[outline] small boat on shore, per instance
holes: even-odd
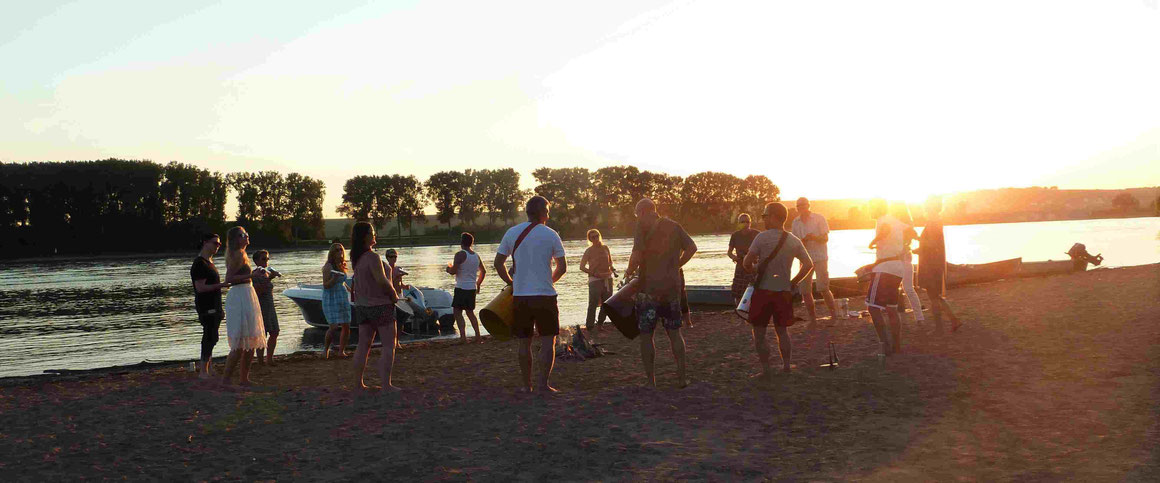
[[[1013,259],[981,264],[948,264],[947,288],[977,283],[989,282],[1019,276],[1024,265],[1021,258]],[[688,286],[687,289],[690,306],[711,309],[732,306],[733,302],[729,286],[709,286]],[[830,292],[837,298],[859,297],[865,295],[868,287],[858,282],[857,277],[840,277],[830,279]],[[1057,270],[1055,262],[1047,262],[1053,264],[1036,270]],[[821,300],[820,293],[815,292],[815,300]]]
[[[687,285],[685,288],[690,307],[730,307],[735,305],[730,286],[700,285]]]
[[[1046,261],[1032,262],[1025,262],[1022,266],[1019,277],[1033,277],[1054,275],[1085,271],[1087,268],[1087,264],[1078,264],[1071,260],[1061,260],[1057,261],[1051,260]]]
[[[410,329],[406,331],[416,334],[427,332],[424,322],[433,323],[436,332],[445,332],[454,325],[451,294],[446,291],[427,287],[417,287],[411,286],[402,294],[408,298],[397,303],[397,311],[405,315],[404,325]],[[281,294],[294,302],[299,308],[305,322],[313,328],[327,328],[328,324],[322,310],[322,296],[323,288],[321,284],[306,284],[300,283],[295,287],[287,288]]]

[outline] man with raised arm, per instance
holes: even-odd
[[[685,344],[681,331],[682,315],[680,300],[682,289],[680,268],[692,258],[697,250],[696,244],[685,230],[676,222],[666,217],[660,217],[652,200],[645,198],[636,203],[635,213],[638,220],[633,247],[625,277],[639,273],[641,284],[640,291],[636,294],[635,304],[641,340],[641,356],[646,375],[648,387],[655,388],[655,351],[653,336],[656,325],[662,325],[669,337],[677,368],[678,387],[685,387],[687,383]]]
[[[838,314],[833,295],[829,288],[829,280],[827,247],[829,230],[828,223],[822,215],[811,212],[809,199],[802,197],[795,201],[799,215],[792,223],[792,234],[801,240],[814,264],[814,270],[805,279],[801,291],[811,324],[817,319],[816,309],[814,304],[813,289],[816,287],[822,296],[829,311],[832,319],[844,318],[844,314]],[[818,282],[814,285],[815,275]]]
[[[559,314],[554,284],[566,273],[567,264],[561,238],[556,231],[543,224],[549,219],[549,204],[547,199],[541,196],[534,196],[526,204],[527,222],[521,223],[509,229],[502,238],[494,262],[494,267],[499,278],[513,287],[513,309],[512,334],[517,338],[518,356],[524,391],[533,392],[531,351],[533,330],[539,336],[542,373],[535,388],[548,394],[558,391],[550,385],[549,380],[554,363],[556,338],[559,333]],[[508,272],[505,262],[510,256],[513,260],[512,274]]]
[[[770,377],[769,350],[765,340],[767,328],[771,321],[774,325],[783,364],[782,372],[790,372],[792,344],[787,329],[794,323],[792,295],[794,287],[807,278],[814,265],[806,248],[796,236],[783,229],[789,211],[780,202],[771,202],[765,206],[762,215],[766,230],[757,235],[743,260],[744,269],[756,275],[755,290],[751,300],[749,322],[751,326],[754,344],[762,370],[760,378],[767,381]],[[792,263],[795,258],[799,261],[799,272],[791,280],[790,276]]]

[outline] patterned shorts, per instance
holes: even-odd
[[[669,330],[674,330],[682,327],[682,316],[680,300],[680,296],[664,297],[659,297],[644,293],[637,293],[635,300],[635,307],[639,330],[643,333],[652,333],[658,324]]]

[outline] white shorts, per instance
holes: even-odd
[[[821,291],[829,290],[829,285],[828,260],[823,260],[819,261],[815,261],[813,271],[803,281],[806,288],[811,287],[811,284],[815,284],[814,280],[815,274],[817,277],[816,285],[812,285],[816,290]]]

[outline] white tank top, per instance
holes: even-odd
[[[876,258],[879,260],[899,257],[903,254],[904,248],[904,232],[907,228],[907,225],[891,215],[886,215],[879,219],[879,223],[890,225],[890,232],[885,239],[878,241],[876,249]],[[874,268],[873,272],[880,272],[891,273],[899,276],[903,276],[904,264],[900,259],[879,264]]]
[[[476,282],[481,262],[477,253],[470,253],[465,250],[460,251],[466,255],[465,261],[461,263],[455,276],[455,288],[467,290],[477,290]]]

